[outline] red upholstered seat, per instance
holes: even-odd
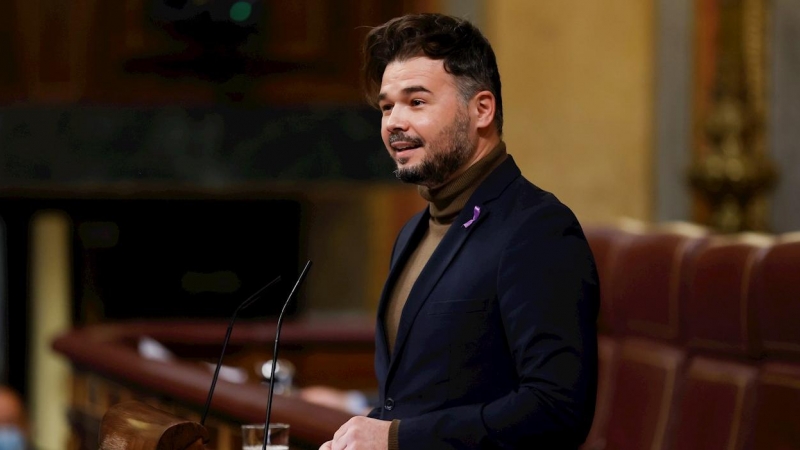
[[[794,450],[800,449],[800,364],[794,364],[775,362],[764,363],[758,382],[758,398],[755,410],[755,425],[753,435],[753,444],[747,448],[757,449]]]
[[[700,246],[687,266],[686,276],[687,286],[682,303],[682,321],[687,345],[692,349],[730,355],[737,358],[756,357],[760,355],[756,305],[752,301],[752,275],[760,257],[773,243],[773,239],[761,235],[746,234],[711,238]]]
[[[675,439],[673,448],[683,450],[698,450],[715,449],[738,450],[745,448],[746,441],[752,428],[752,411],[755,400],[755,388],[758,370],[755,366],[696,356],[691,362],[686,375],[682,394],[677,411],[676,427],[671,431]]]
[[[612,275],[611,269],[613,265],[613,261],[618,251],[632,235],[632,226],[628,227],[628,231],[620,227],[593,226],[584,229],[587,240],[590,245],[597,267],[601,291],[600,312],[598,322],[599,332],[613,334],[613,303],[609,291]]]
[[[758,353],[755,306],[752,301],[751,279],[759,260],[773,240],[764,236],[745,234],[741,235],[712,237],[699,246],[690,262],[685,273],[687,285],[682,301],[681,317],[687,346],[696,354],[691,361],[686,375],[683,395],[676,412],[677,416],[676,427],[673,431],[676,449],[696,450],[713,448],[734,450],[743,449],[752,427],[752,411],[755,399],[758,370],[754,358]]]
[[[758,303],[760,331],[765,356],[757,386],[757,399],[751,449],[800,449],[800,238],[796,235],[782,237],[765,252],[753,275],[753,302]]]
[[[800,235],[789,238],[781,238],[765,253],[753,277],[754,289],[754,302],[757,302],[759,311],[759,329],[764,350],[769,358],[787,358],[800,363]]]
[[[607,326],[599,344],[601,362],[596,419],[584,449],[632,450],[757,449],[800,449],[800,236],[782,236],[777,239],[754,235],[716,236],[652,229],[639,232],[627,230],[586,233],[595,252],[601,277],[603,313]]]
[[[633,235],[622,244],[614,256],[608,283],[607,296],[613,305],[613,329],[616,334],[643,336],[678,343],[680,335],[680,297],[685,285],[684,271],[687,263],[703,238],[696,235],[673,231],[656,231],[644,234]]]
[[[684,351],[667,345],[636,338],[624,339],[621,346],[610,410],[606,450],[657,450],[670,448],[670,430],[672,414],[681,386],[684,366],[686,358]]]
[[[606,447],[606,443],[605,437],[608,424],[611,401],[613,393],[619,346],[615,339],[610,337],[601,335],[598,340],[598,353],[599,359],[597,405],[591,430],[582,449],[585,450],[600,450]]]
[[[753,433],[753,444],[750,448],[759,449],[774,449],[779,450],[800,449],[800,364],[776,363],[765,363],[758,381],[758,399],[755,415],[755,429]]]

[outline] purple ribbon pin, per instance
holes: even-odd
[[[461,226],[466,229],[472,225],[478,218],[481,210],[479,206],[475,206],[473,212],[473,218],[466,222]]]

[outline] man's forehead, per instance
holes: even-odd
[[[444,61],[441,59],[435,59],[422,55],[420,56],[414,56],[406,58],[392,60],[392,61],[388,63],[386,69],[395,68],[408,68],[431,71],[435,71],[443,68]]]
[[[387,65],[383,75],[380,92],[380,96],[383,97],[391,91],[401,91],[410,86],[420,86],[430,91],[443,84],[454,84],[452,75],[446,72],[442,60],[435,60],[425,56],[393,61]]]

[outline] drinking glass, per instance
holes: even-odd
[[[264,435],[264,424],[244,424],[242,427],[242,450],[261,450],[263,445]],[[269,436],[267,450],[289,450],[289,425],[281,423],[269,423]]]

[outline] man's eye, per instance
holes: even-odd
[[[412,107],[413,106],[419,106],[425,103],[424,102],[424,101],[417,99],[413,100],[411,102]]]
[[[392,105],[390,104],[385,104],[380,106],[381,111],[385,111],[383,112],[389,111],[392,109]]]

